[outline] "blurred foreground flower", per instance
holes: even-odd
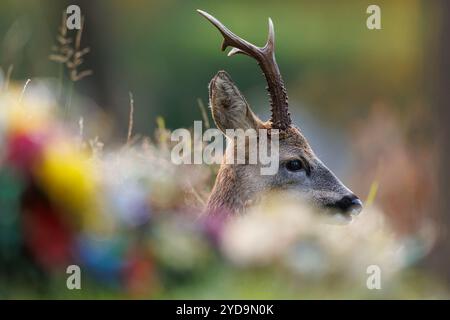
[[[99,211],[97,206],[98,188],[96,188],[96,174],[92,165],[89,160],[84,154],[77,150],[75,145],[65,142],[54,141],[44,149],[41,159],[37,164],[35,168],[35,173],[37,181],[55,204],[61,207],[65,211],[73,213],[74,221],[75,226],[80,224],[88,228],[99,228]]]
[[[226,256],[234,263],[241,266],[260,266],[269,265],[275,262],[306,278],[337,275],[342,279],[364,280],[366,273],[366,268],[371,265],[378,265],[383,271],[384,280],[391,277],[411,263],[409,256],[411,250],[416,250],[409,240],[396,237],[379,210],[374,207],[369,207],[349,225],[335,225],[333,217],[324,216],[312,210],[288,195],[277,195],[268,197],[244,216],[230,222],[226,225],[222,238],[221,247]]]
[[[264,289],[279,287],[273,297],[291,292],[301,294],[305,285],[327,290],[329,283],[346,283],[351,288],[366,290],[366,267],[377,264],[382,270],[385,281],[392,279],[404,268],[414,264],[427,252],[429,237],[426,230],[414,237],[398,238],[375,205],[371,205],[348,226],[330,224],[330,220],[286,194],[266,195],[261,203],[251,208],[243,217],[202,216],[200,191],[212,182],[211,169],[203,166],[173,166],[167,149],[168,141],[162,139],[159,131],[157,143],[150,143],[148,139],[99,152],[89,150],[81,135],[69,132],[66,121],[58,120],[58,110],[35,94],[32,100],[26,99],[17,89],[0,94],[0,190],[0,275],[14,273],[19,278],[29,271],[43,275],[33,293],[41,291],[61,275],[69,264],[79,264],[86,280],[103,289],[129,297],[190,297],[194,292],[205,298],[227,295],[233,297],[243,291],[252,296]],[[93,150],[101,144],[97,137],[89,144]],[[197,202],[190,201],[193,193]]]

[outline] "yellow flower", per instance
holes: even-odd
[[[64,141],[53,142],[45,148],[41,160],[35,169],[35,173],[41,186],[49,196],[51,200],[66,211],[75,214],[76,219],[73,221],[80,222],[82,226],[94,226],[97,222],[98,210],[98,206],[96,190],[96,182],[94,169],[87,156],[83,153],[77,150],[76,146]]]

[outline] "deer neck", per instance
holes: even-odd
[[[245,172],[243,172],[242,166],[236,165],[222,165],[219,171],[211,194],[208,201],[207,208],[207,212],[215,214],[219,213],[222,214],[234,214],[242,212],[250,203],[252,203],[256,196],[257,192],[254,188],[249,187],[247,183],[245,183]]]

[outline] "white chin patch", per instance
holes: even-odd
[[[353,209],[350,211],[350,215],[352,216],[356,216],[360,214],[361,210],[362,209],[356,210],[358,209]]]
[[[340,225],[344,225],[348,224],[352,221],[352,217],[350,214],[334,213],[329,216],[330,220],[330,223]]]

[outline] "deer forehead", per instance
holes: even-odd
[[[301,158],[311,164],[315,163],[316,157],[306,138],[303,135],[299,129],[295,127],[292,127],[287,130],[280,132],[277,136],[279,139],[279,143],[278,150],[276,154],[278,158],[279,162]],[[245,139],[239,143],[235,140],[228,140],[231,142],[227,147],[227,151],[225,154],[225,159],[236,158],[239,151],[243,152],[246,162],[248,159],[249,153],[251,149],[249,145],[251,139]],[[267,134],[267,144],[271,144],[270,140],[273,138],[273,133],[270,129],[264,133]],[[261,136],[261,132],[256,137],[258,142]],[[267,151],[271,154],[270,147]],[[267,127],[271,127],[269,123]]]
[[[285,132],[280,135],[280,140],[279,144],[280,150],[280,160],[295,158],[300,156],[304,157],[308,160],[315,158],[314,154],[307,140],[298,128],[292,127]]]

